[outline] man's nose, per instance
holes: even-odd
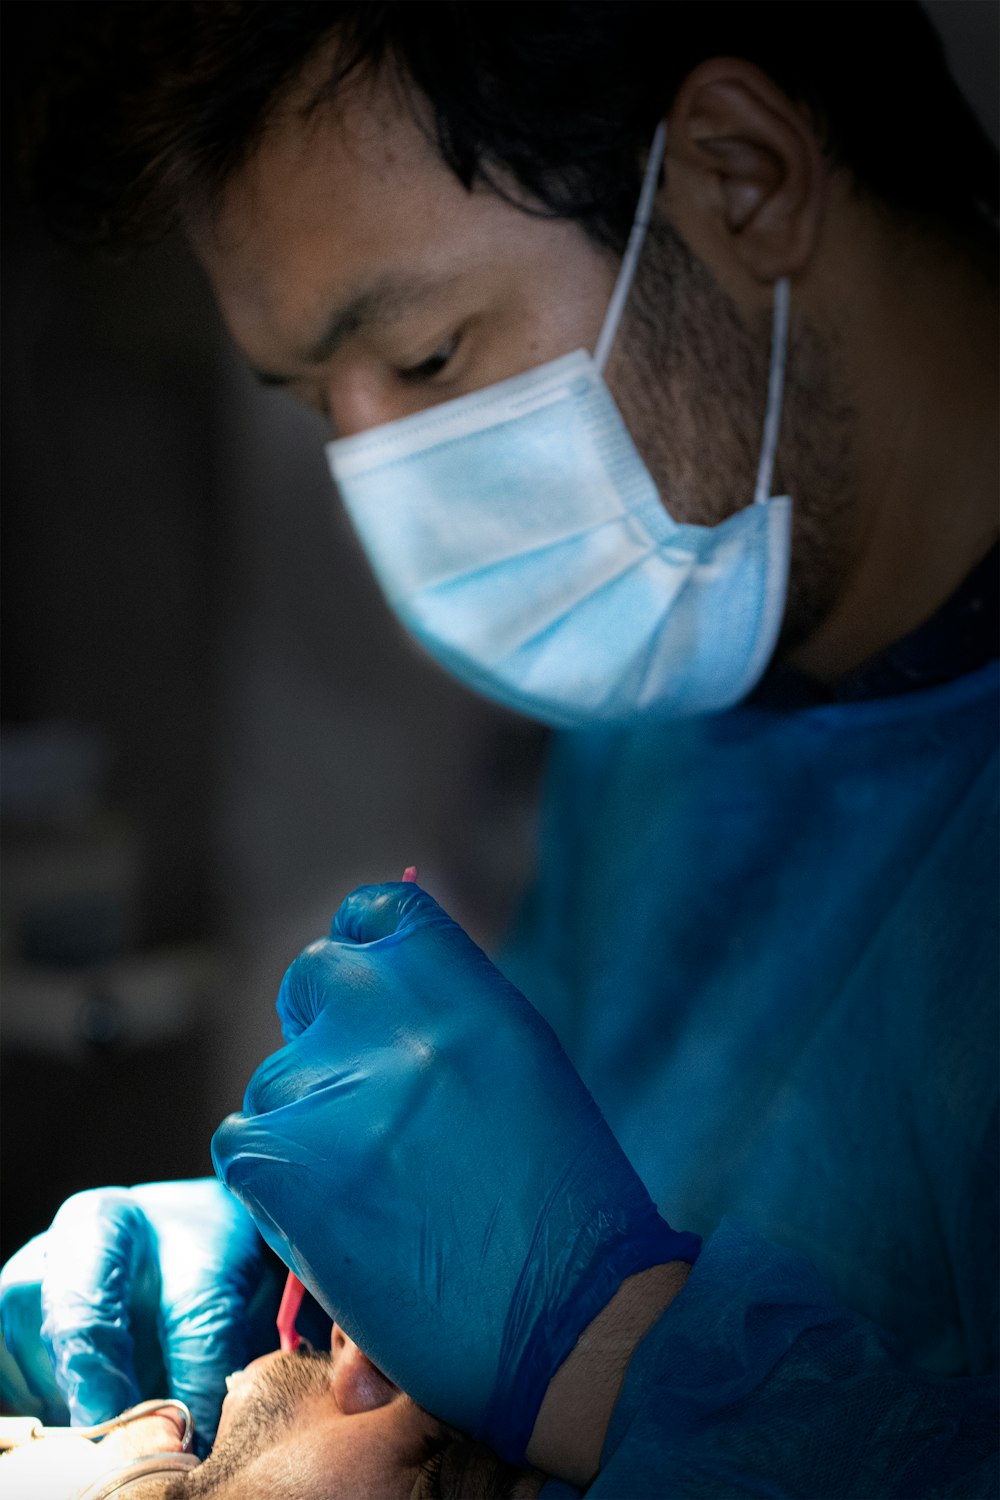
[[[333,1390],[342,1414],[351,1415],[376,1409],[387,1404],[399,1394],[399,1388],[381,1372],[335,1322],[331,1335],[331,1352],[333,1363]]]

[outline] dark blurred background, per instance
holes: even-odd
[[[415,862],[423,883],[488,947],[496,940],[530,872],[541,732],[463,692],[409,645],[384,608],[331,488],[323,455],[324,425],[280,394],[260,391],[229,348],[203,281],[182,245],[168,245],[116,264],[48,243],[17,200],[10,129],[4,130],[3,269],[2,834],[0,1105],[2,1109],[2,1256],[45,1225],[64,1196],[80,1187],[210,1172],[210,1131],[240,1100],[252,1067],[281,1041],[272,1005],[283,970],[303,944],[323,932],[345,892],[361,881],[393,879]],[[997,6],[990,0],[938,0],[928,4],[968,95],[996,137]],[[27,49],[54,12],[41,0],[2,6],[4,99],[14,98]]]

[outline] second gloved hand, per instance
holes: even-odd
[[[287,1045],[261,1065],[248,1085],[243,1113],[228,1117],[212,1141],[216,1171],[249,1210],[267,1240],[380,1368],[433,1414],[483,1438],[513,1462],[521,1461],[550,1379],[587,1326],[629,1275],[669,1260],[696,1258],[698,1238],[673,1232],[659,1214],[549,1026],[430,897],[411,884],[359,888],[340,908],[329,941],[315,943],[290,967],[277,1001]]]
[[[49,1229],[13,1255],[0,1276],[0,1318],[6,1348],[34,1405],[48,1423],[87,1424],[106,1420],[144,1397],[170,1395],[183,1399],[192,1410],[199,1450],[205,1452],[215,1434],[227,1374],[277,1343],[273,1323],[279,1285],[264,1261],[259,1235],[241,1207],[214,1178],[87,1190],[65,1201]]]

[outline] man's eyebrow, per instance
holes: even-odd
[[[318,338],[302,352],[300,358],[303,364],[319,365],[331,358],[344,344],[364,329],[390,323],[415,307],[430,300],[454,283],[458,277],[452,275],[444,277],[420,277],[387,279],[360,292],[334,311]],[[254,368],[253,372],[259,383],[265,386],[282,386],[290,384],[294,378]]]

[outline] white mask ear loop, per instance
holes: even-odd
[[[790,285],[787,277],[781,277],[775,282],[773,297],[772,341],[767,403],[762,443],[753,503],[764,503],[770,498],[774,464],[782,410],[790,299]]]
[[[655,132],[643,178],[637,209],[618,276],[593,357],[594,363],[599,373],[603,373],[616,336],[627,297],[629,293],[651,217],[653,200],[657,189],[666,143],[666,123],[661,121]]]
[[[602,374],[613,346],[652,215],[652,207],[666,146],[666,123],[662,120],[655,131],[642,183],[638,205],[619,273],[593,357],[598,372]],[[772,338],[766,414],[754,498],[755,503],[765,503],[770,497],[774,465],[782,411],[790,300],[790,286],[787,276],[776,280],[773,297]]]

